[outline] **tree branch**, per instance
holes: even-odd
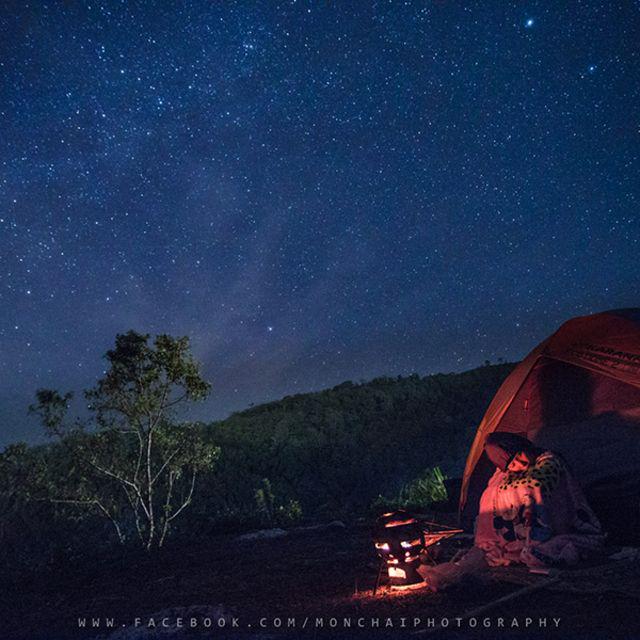
[[[186,499],[183,503],[174,514],[171,515],[168,519],[169,522],[178,516],[191,502],[194,490],[196,477],[196,471],[194,470],[188,495]]]
[[[155,475],[152,480],[152,485],[156,482],[164,470],[173,458],[181,451],[182,447],[177,447],[169,456],[162,465],[159,470]]]

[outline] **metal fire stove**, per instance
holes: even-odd
[[[380,558],[380,564],[373,593],[375,596],[386,568],[390,587],[407,588],[420,586],[423,580],[417,569],[422,564],[434,561],[429,548],[441,541],[462,532],[462,529],[455,529],[426,520],[403,510],[398,510],[384,514],[377,519],[373,534],[375,548]]]

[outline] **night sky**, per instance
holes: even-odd
[[[193,416],[210,420],[268,399],[376,376],[463,370],[500,358],[517,360],[569,316],[639,304],[640,5],[634,2],[295,2],[150,1],[138,2],[7,2],[0,18],[0,445],[16,439],[37,440],[40,429],[25,414],[37,387],[80,390],[96,381],[116,333],[128,330],[191,336],[194,352],[214,386],[211,398]]]

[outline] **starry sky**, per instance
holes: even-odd
[[[189,336],[214,392],[193,416],[212,420],[261,401],[377,376],[464,370],[497,358],[518,359],[569,316],[638,304],[640,100],[640,5],[635,2],[380,1],[370,2],[93,1],[53,2],[3,2],[0,19],[0,442],[39,440],[39,427],[25,415],[37,387],[79,390],[93,384],[105,366],[101,358],[118,332],[129,330]]]

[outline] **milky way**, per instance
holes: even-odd
[[[640,90],[638,5],[630,2],[252,2],[52,2],[6,3],[1,12],[0,193],[0,442],[37,439],[38,429],[24,414],[36,387],[80,390],[95,381],[115,334],[129,329],[189,336],[213,388],[211,399],[194,416],[213,419],[261,401],[373,376],[463,370],[497,358],[518,359],[566,318],[579,314],[638,304]]]

